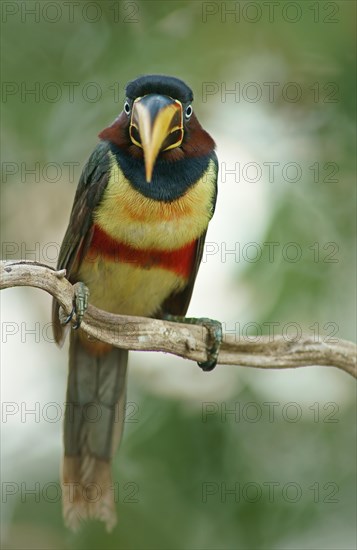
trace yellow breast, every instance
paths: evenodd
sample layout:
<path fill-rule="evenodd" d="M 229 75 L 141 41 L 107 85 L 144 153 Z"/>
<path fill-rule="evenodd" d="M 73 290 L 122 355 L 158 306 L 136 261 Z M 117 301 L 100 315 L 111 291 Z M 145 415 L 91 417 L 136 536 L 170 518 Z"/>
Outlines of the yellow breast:
<path fill-rule="evenodd" d="M 110 152 L 111 158 L 111 175 L 102 200 L 99 206 L 94 213 L 94 221 L 107 233 L 113 238 L 136 248 L 154 248 L 164 250 L 179 248 L 201 236 L 206 229 L 212 214 L 212 204 L 214 199 L 216 170 L 215 163 L 211 160 L 205 173 L 182 197 L 171 202 L 156 201 L 146 197 L 132 187 L 117 164 L 114 156 Z"/>
<path fill-rule="evenodd" d="M 180 290 L 186 285 L 186 279 L 173 272 L 161 268 L 145 269 L 130 264 L 110 261 L 100 258 L 94 262 L 84 260 L 81 265 L 79 275 L 88 287 L 90 292 L 90 303 L 99 308 L 109 312 L 127 315 L 148 316 L 154 315 L 167 297 L 172 293 Z"/>

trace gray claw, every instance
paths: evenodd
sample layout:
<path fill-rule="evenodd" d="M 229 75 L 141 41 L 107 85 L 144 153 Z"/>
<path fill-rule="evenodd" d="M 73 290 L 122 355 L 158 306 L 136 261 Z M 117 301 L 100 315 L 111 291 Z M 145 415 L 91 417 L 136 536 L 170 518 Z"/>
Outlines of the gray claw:
<path fill-rule="evenodd" d="M 208 359 L 206 361 L 197 363 L 200 368 L 204 371 L 209 371 L 213 370 L 217 363 L 219 352 L 223 337 L 222 327 L 221 322 L 205 318 L 200 320 L 202 325 L 206 327 L 209 333 L 209 337 L 211 345 L 208 349 L 207 352 Z"/>
<path fill-rule="evenodd" d="M 80 327 L 84 314 L 88 307 L 89 290 L 85 284 L 81 282 L 79 282 L 74 285 L 74 294 L 73 307 L 71 312 L 64 320 L 60 320 L 62 325 L 66 325 L 71 322 L 75 315 L 76 320 L 72 327 L 75 331 Z"/>
<path fill-rule="evenodd" d="M 190 318 L 164 313 L 162 318 L 175 322 L 191 324 L 205 326 L 209 333 L 209 344 L 210 346 L 207 350 L 207 361 L 196 363 L 205 371 L 210 371 L 216 366 L 220 348 L 223 338 L 222 324 L 218 321 L 207 318 Z"/>
<path fill-rule="evenodd" d="M 73 324 L 73 329 L 76 330 L 80 327 L 84 314 L 88 307 L 89 289 L 83 282 L 79 282 L 74 285 L 75 294 L 74 303 L 74 307 L 76 315 L 76 321 L 74 325 Z"/>
<path fill-rule="evenodd" d="M 75 307 L 73 305 L 71 313 L 60 323 L 63 325 L 67 325 L 72 319 L 74 315 L 75 311 Z"/>

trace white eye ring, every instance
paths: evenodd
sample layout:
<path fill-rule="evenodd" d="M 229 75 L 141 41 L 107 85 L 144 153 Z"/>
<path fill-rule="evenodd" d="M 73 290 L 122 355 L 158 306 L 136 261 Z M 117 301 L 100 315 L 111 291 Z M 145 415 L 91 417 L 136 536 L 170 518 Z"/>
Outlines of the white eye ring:
<path fill-rule="evenodd" d="M 185 115 L 187 119 L 191 117 L 193 110 L 191 105 L 189 105 L 186 109 L 185 111 Z"/>
<path fill-rule="evenodd" d="M 130 107 L 130 105 L 128 101 L 125 101 L 124 106 L 124 110 L 127 115 L 129 115 L 131 110 Z"/>

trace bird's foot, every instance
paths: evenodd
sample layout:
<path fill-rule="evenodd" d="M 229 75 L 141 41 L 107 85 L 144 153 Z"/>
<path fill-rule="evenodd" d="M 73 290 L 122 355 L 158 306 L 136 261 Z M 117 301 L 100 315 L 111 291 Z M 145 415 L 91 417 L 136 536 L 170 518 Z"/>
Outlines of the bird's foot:
<path fill-rule="evenodd" d="M 208 329 L 209 341 L 207 347 L 207 360 L 203 362 L 197 362 L 198 366 L 204 371 L 209 371 L 213 370 L 217 363 L 220 348 L 223 338 L 222 324 L 218 321 L 207 318 L 189 318 L 182 316 L 178 316 L 166 314 L 162 317 L 169 321 L 177 322 L 187 324 L 191 324 L 203 326 Z"/>
<path fill-rule="evenodd" d="M 78 282 L 73 286 L 74 290 L 74 294 L 73 307 L 71 312 L 62 322 L 63 325 L 67 325 L 73 318 L 75 314 L 76 320 L 72 327 L 75 331 L 80 327 L 84 314 L 87 309 L 88 305 L 89 291 L 88 287 L 82 282 Z"/>

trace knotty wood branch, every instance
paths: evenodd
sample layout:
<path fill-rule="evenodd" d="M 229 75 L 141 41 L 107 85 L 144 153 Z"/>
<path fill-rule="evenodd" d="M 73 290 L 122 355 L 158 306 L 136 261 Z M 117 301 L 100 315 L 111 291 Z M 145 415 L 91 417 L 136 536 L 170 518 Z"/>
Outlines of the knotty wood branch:
<path fill-rule="evenodd" d="M 339 368 L 356 377 L 356 354 L 357 348 L 355 344 L 338 338 L 333 342 L 324 342 L 320 339 L 304 336 L 295 341 L 289 341 L 280 335 L 272 337 L 266 336 L 246 338 L 242 339 L 237 335 L 225 334 L 219 354 L 218 364 L 274 369 L 281 369 L 308 366 L 333 366 Z M 90 305 L 83 319 L 81 327 L 89 336 L 121 348 L 143 351 L 159 351 L 174 354 L 197 362 L 206 360 L 208 333 L 206 327 L 182 324 L 146 318 L 109 314 Z M 65 277 L 65 270 L 56 271 L 46 265 L 35 262 L 18 260 L 20 261 L 2 261 L 0 265 L 0 289 L 21 286 L 30 286 L 44 290 L 56 298 L 61 305 L 66 315 L 70 314 L 73 302 L 74 288 Z"/>

